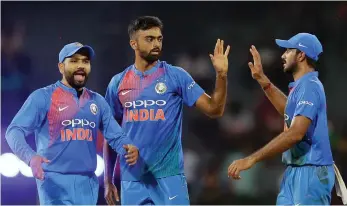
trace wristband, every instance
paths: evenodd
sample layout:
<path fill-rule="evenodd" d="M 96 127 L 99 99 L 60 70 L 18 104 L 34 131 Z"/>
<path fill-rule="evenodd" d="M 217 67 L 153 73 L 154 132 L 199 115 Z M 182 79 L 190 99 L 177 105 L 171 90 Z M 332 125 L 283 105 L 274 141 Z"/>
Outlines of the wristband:
<path fill-rule="evenodd" d="M 265 91 L 271 87 L 271 83 L 268 83 L 267 85 L 263 87 L 264 92 Z"/>

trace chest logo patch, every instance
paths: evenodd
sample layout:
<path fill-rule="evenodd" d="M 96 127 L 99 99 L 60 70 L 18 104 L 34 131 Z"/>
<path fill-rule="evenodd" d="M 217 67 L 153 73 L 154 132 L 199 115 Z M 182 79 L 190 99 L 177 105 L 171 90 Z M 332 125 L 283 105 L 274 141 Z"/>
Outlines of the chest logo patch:
<path fill-rule="evenodd" d="M 90 111 L 95 115 L 96 115 L 98 111 L 98 106 L 97 108 L 96 104 L 92 103 L 90 106 Z"/>
<path fill-rule="evenodd" d="M 155 87 L 155 91 L 159 94 L 162 94 L 166 92 L 167 90 L 167 85 L 166 87 L 165 83 L 162 82 L 158 82 Z"/>

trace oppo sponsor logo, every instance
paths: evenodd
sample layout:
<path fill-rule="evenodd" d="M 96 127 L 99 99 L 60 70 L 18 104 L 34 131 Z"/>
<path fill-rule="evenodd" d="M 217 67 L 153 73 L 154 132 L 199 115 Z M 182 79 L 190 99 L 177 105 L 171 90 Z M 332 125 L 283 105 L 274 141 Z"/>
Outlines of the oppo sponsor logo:
<path fill-rule="evenodd" d="M 196 83 L 194 80 L 188 87 L 188 89 L 191 89 Z"/>
<path fill-rule="evenodd" d="M 162 100 L 135 100 L 137 101 L 126 102 L 124 103 L 124 107 L 127 108 L 132 108 L 136 109 L 138 107 L 143 107 L 145 108 L 153 106 L 158 106 L 160 107 L 166 105 L 166 101 Z"/>
<path fill-rule="evenodd" d="M 303 104 L 306 105 L 312 106 L 315 105 L 311 102 L 307 101 L 300 101 L 298 104 L 298 106 Z"/>
<path fill-rule="evenodd" d="M 66 120 L 62 121 L 62 125 L 65 126 L 73 126 L 71 127 L 82 126 L 80 127 L 90 126 L 91 128 L 95 128 L 95 122 L 91 122 L 85 119 L 73 119 L 71 120 Z"/>

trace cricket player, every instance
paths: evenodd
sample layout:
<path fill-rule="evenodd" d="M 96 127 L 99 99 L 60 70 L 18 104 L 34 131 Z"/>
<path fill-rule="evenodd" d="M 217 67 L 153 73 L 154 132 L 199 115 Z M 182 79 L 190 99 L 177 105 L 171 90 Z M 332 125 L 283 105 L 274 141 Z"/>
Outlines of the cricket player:
<path fill-rule="evenodd" d="M 277 205 L 329 205 L 331 200 L 331 193 L 335 182 L 335 178 L 332 154 L 328 134 L 326 98 L 323 85 L 318 77 L 318 72 L 315 70 L 318 59 L 323 50 L 320 42 L 315 35 L 307 33 L 300 33 L 287 40 L 276 40 L 277 45 L 286 49 L 282 56 L 284 72 L 292 74 L 295 81 L 289 84 L 289 94 L 287 98 L 280 90 L 273 85 L 263 72 L 260 55 L 253 45 L 250 50 L 251 54 L 252 52 L 254 63 L 248 63 L 253 77 L 258 82 L 263 89 L 266 95 L 279 113 L 284 117 L 285 127 L 283 132 L 258 151 L 247 157 L 233 162 L 228 169 L 228 174 L 235 179 L 240 179 L 240 172 L 248 169 L 258 162 L 266 159 L 278 154 L 283 153 L 282 160 L 286 167 L 279 194 L 277 198 Z"/>
<path fill-rule="evenodd" d="M 102 96 L 84 87 L 91 71 L 91 60 L 94 55 L 94 51 L 91 47 L 76 43 L 69 43 L 59 52 L 59 70 L 62 75 L 62 80 L 32 92 L 9 126 L 6 133 L 6 139 L 11 149 L 20 159 L 29 164 L 36 179 L 40 203 L 46 205 L 63 205 L 67 204 L 72 205 L 78 204 L 93 205 L 97 203 L 99 185 L 98 180 L 94 173 L 97 164 L 96 153 L 96 144 L 97 130 L 101 130 L 110 146 L 126 159 L 128 163 L 132 165 L 136 163 L 138 156 L 138 149 L 132 143 L 115 120 L 108 104 Z M 31 133 L 35 133 L 37 152 L 33 151 L 24 138 Z"/>
<path fill-rule="evenodd" d="M 211 118 L 219 117 L 223 114 L 227 95 L 227 79 L 229 46 L 224 50 L 224 40 L 218 40 L 215 46 L 214 55 L 210 54 L 211 61 L 216 71 L 216 83 L 214 91 L 210 98 L 184 69 L 159 60 L 162 49 L 163 37 L 162 33 L 163 25 L 159 18 L 150 16 L 144 16 L 138 18 L 131 23 L 128 28 L 130 39 L 130 45 L 135 53 L 135 63 L 113 77 L 109 84 L 106 94 L 106 100 L 111 106 L 114 115 L 133 142 L 139 147 L 141 156 L 136 165 L 130 166 L 126 165 L 124 157 L 120 156 L 121 182 L 121 205 L 129 205 L 157 204 L 162 205 L 190 205 L 186 180 L 184 173 L 183 153 L 181 141 L 183 109 L 183 104 L 196 107 Z M 110 171 L 105 173 L 105 197 L 109 205 L 114 203 L 114 199 L 119 200 L 116 188 L 112 183 Z M 108 146 L 105 144 L 104 154 L 106 171 L 109 171 L 110 167 Z"/>

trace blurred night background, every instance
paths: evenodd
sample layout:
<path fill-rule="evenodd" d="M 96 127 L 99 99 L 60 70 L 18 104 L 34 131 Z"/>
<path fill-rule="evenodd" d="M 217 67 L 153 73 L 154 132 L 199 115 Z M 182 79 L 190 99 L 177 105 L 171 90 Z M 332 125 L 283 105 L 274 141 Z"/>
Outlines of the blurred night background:
<path fill-rule="evenodd" d="M 224 39 L 232 48 L 229 58 L 228 104 L 223 117 L 215 120 L 206 117 L 194 108 L 185 107 L 183 142 L 185 158 L 185 172 L 188 180 L 191 204 L 275 204 L 277 194 L 284 169 L 280 156 L 258 164 L 250 170 L 242 173 L 242 180 L 236 182 L 227 178 L 227 167 L 233 160 L 246 156 L 261 147 L 283 130 L 284 121 L 264 95 L 259 85 L 252 79 L 247 63 L 252 59 L 248 49 L 253 43 L 260 52 L 265 73 L 283 92 L 288 93 L 288 84 L 292 79 L 282 71 L 281 55 L 284 51 L 276 46 L 274 38 L 287 39 L 299 32 L 315 33 L 322 43 L 324 51 L 317 68 L 326 90 L 331 144 L 335 161 L 346 182 L 347 178 L 347 114 L 346 110 L 347 42 L 347 2 L 66 2 L 1 2 L 1 153 L 11 153 L 4 136 L 7 126 L 30 93 L 36 89 L 54 83 L 61 78 L 57 65 L 59 52 L 65 44 L 76 41 L 92 46 L 96 52 L 96 58 L 92 65 L 92 71 L 87 87 L 104 95 L 108 84 L 112 77 L 134 62 L 133 51 L 130 47 L 127 26 L 132 19 L 142 15 L 158 16 L 164 24 L 163 60 L 186 69 L 210 95 L 214 87 L 215 74 L 208 55 L 213 50 L 217 38 Z M 14 178 L 1 175 L 1 204 L 38 204 L 35 180 L 19 172 Z M 103 197 L 103 175 L 100 179 L 99 204 L 106 204 Z M 332 204 L 342 204 L 333 188 Z M 11 167 L 11 161 L 0 161 L 2 170 Z M 30 136 L 26 140 L 35 148 L 34 136 Z M 101 137 L 98 146 L 99 155 L 102 156 Z"/>

